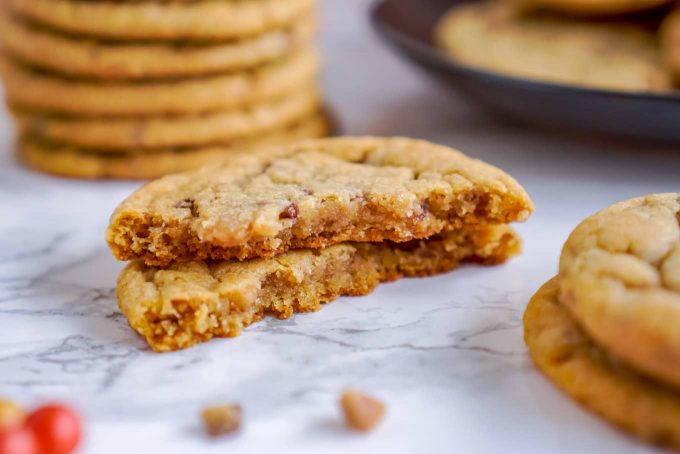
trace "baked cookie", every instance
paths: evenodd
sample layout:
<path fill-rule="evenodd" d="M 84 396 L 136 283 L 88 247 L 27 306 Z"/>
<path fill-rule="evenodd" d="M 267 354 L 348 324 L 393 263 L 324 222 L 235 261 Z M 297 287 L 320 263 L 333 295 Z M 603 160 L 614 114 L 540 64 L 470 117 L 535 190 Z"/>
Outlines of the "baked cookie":
<path fill-rule="evenodd" d="M 615 356 L 635 368 L 675 386 L 680 386 L 680 336 L 677 328 L 680 324 L 680 193 L 670 193 L 645 196 L 616 204 L 599 212 L 582 222 L 571 234 L 564 246 L 560 260 L 560 300 L 592 339 Z"/>
<path fill-rule="evenodd" d="M 126 1 L 40 0 L 5 0 L 4 4 L 14 12 L 34 22 L 56 29 L 79 34 L 121 40 L 222 40 L 254 35 L 287 25 L 311 10 L 315 0 L 241 0 L 237 1 L 211 0 L 190 0 L 170 1 L 148 0 Z"/>
<path fill-rule="evenodd" d="M 18 20 L 0 8 L 0 45 L 6 53 L 36 67 L 67 75 L 93 77 L 108 80 L 122 80 L 201 76 L 230 71 L 245 70 L 282 59 L 310 44 L 316 31 L 316 19 L 311 15 L 306 15 L 287 26 L 257 35 L 224 42 L 173 43 L 143 42 L 121 43 L 66 35 Z"/>
<path fill-rule="evenodd" d="M 287 252 L 275 257 L 245 261 L 189 262 L 174 264 L 164 269 L 149 267 L 138 261 L 133 262 L 121 273 L 116 290 L 119 306 L 133 328 L 157 351 L 168 351 L 186 348 L 214 337 L 231 337 L 239 335 L 242 328 L 262 319 L 267 314 L 288 319 L 293 313 L 316 311 L 323 305 L 343 295 L 363 295 L 372 291 L 378 283 L 397 279 L 403 276 L 424 276 L 452 270 L 461 262 L 469 261 L 491 264 L 502 262 L 519 251 L 519 240 L 508 226 L 487 226 L 443 235 L 426 240 L 415 240 L 404 243 L 345 243 L 318 250 L 305 249 Z"/>
<path fill-rule="evenodd" d="M 6 97 L 11 104 L 23 107 L 64 113 L 96 115 L 188 114 L 239 107 L 273 99 L 293 90 L 312 85 L 318 69 L 318 58 L 312 50 L 304 50 L 285 60 L 250 71 L 213 76 L 165 81 L 133 82 L 101 82 L 64 78 L 35 71 L 0 55 L 0 74 L 4 81 Z"/>
<path fill-rule="evenodd" d="M 581 21 L 539 14 L 523 13 L 517 8 L 501 3 L 473 3 L 456 7 L 442 19 L 435 32 L 435 42 L 457 60 L 466 65 L 511 76 L 555 83 L 605 89 L 638 92 L 670 89 L 669 77 L 662 64 L 654 33 L 641 27 L 630 24 Z"/>
<path fill-rule="evenodd" d="M 669 4 L 670 0 L 506 0 L 525 9 L 539 9 L 572 15 L 587 16 L 608 16 L 635 13 L 653 9 Z"/>
<path fill-rule="evenodd" d="M 619 364 L 587 337 L 570 315 L 569 311 L 558 302 L 558 282 L 554 279 L 544 285 L 531 300 L 524 315 L 524 336 L 530 355 L 538 368 L 563 391 L 575 400 L 597 413 L 613 424 L 649 442 L 680 449 L 680 392 L 642 376 Z"/>
<path fill-rule="evenodd" d="M 660 28 L 660 39 L 663 58 L 664 62 L 668 66 L 675 76 L 676 82 L 680 75 L 680 9 L 676 9 L 665 18 Z"/>
<path fill-rule="evenodd" d="M 185 147 L 210 145 L 228 142 L 236 139 L 264 134 L 287 127 L 313 115 L 319 109 L 320 101 L 318 91 L 314 86 L 287 94 L 282 98 L 245 108 L 219 111 L 195 115 L 136 117 L 115 117 L 109 118 L 60 115 L 20 109 L 12 111 L 21 134 L 53 143 L 72 145 L 77 147 L 123 153 L 133 150 L 138 153 L 146 149 L 169 147 Z"/>
<path fill-rule="evenodd" d="M 288 128 L 275 131 L 252 138 L 239 139 L 223 145 L 176 149 L 155 150 L 147 153 L 105 153 L 66 146 L 51 145 L 26 137 L 20 139 L 17 149 L 18 158 L 29 167 L 42 172 L 61 176 L 88 179 L 112 178 L 117 179 L 149 179 L 210 164 L 218 164 L 234 153 L 298 141 L 302 139 L 328 136 L 331 130 L 328 121 L 323 115 L 316 115 Z"/>
<path fill-rule="evenodd" d="M 403 241 L 429 237 L 440 232 L 471 224 L 504 223 L 526 219 L 534 207 L 523 188 L 512 178 L 500 170 L 449 148 L 422 141 L 403 138 L 367 138 L 344 137 L 309 141 L 234 157 L 221 165 L 167 177 L 150 183 L 133 194 L 114 211 L 107 234 L 107 240 L 115 256 L 122 260 L 141 259 L 150 265 L 164 266 L 174 261 L 213 259 L 243 259 L 277 254 L 289 249 L 318 248 L 346 241 Z"/>

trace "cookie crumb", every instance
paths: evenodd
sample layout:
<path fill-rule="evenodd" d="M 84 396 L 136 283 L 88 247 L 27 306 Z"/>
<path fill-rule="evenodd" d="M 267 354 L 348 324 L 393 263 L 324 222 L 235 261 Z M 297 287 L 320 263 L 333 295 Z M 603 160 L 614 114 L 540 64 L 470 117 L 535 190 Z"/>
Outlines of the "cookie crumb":
<path fill-rule="evenodd" d="M 370 396 L 355 390 L 345 390 L 340 398 L 340 403 L 345 419 L 347 426 L 355 430 L 365 432 L 371 431 L 382 419 L 385 413 L 385 405 L 380 401 Z"/>
<path fill-rule="evenodd" d="M 213 406 L 204 408 L 201 415 L 207 433 L 212 436 L 220 436 L 234 433 L 240 429 L 242 421 L 242 409 L 240 405 L 222 405 L 218 406 Z"/>

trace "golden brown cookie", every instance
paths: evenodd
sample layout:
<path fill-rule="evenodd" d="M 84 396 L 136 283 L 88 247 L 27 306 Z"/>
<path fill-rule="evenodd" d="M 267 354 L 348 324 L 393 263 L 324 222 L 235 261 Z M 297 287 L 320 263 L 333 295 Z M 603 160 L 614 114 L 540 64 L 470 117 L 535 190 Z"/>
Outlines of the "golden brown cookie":
<path fill-rule="evenodd" d="M 554 279 L 544 285 L 532 298 L 524 315 L 524 336 L 530 355 L 538 368 L 564 392 L 572 398 L 613 424 L 638 437 L 652 443 L 680 449 L 680 392 L 642 376 L 616 362 L 603 350 L 589 339 L 570 315 L 569 311 L 558 302 L 558 282 Z"/>
<path fill-rule="evenodd" d="M 221 40 L 253 35 L 287 25 L 308 12 L 315 4 L 314 0 L 190 0 L 168 1 L 148 0 L 126 1 L 40 0 L 5 0 L 4 4 L 14 12 L 35 22 L 60 30 L 86 35 L 123 40 L 167 40 L 184 41 L 188 39 L 203 40 Z"/>
<path fill-rule="evenodd" d="M 88 179 L 151 179 L 167 174 L 195 168 L 209 164 L 217 164 L 235 153 L 254 150 L 258 148 L 288 143 L 308 138 L 322 137 L 329 134 L 329 124 L 324 116 L 315 116 L 289 128 L 275 131 L 253 138 L 240 139 L 224 145 L 176 149 L 156 150 L 146 153 L 105 153 L 65 146 L 50 145 L 27 138 L 20 139 L 17 149 L 18 158 L 29 167 L 39 171 L 60 176 Z"/>
<path fill-rule="evenodd" d="M 677 82 L 680 78 L 680 9 L 676 9 L 666 17 L 662 23 L 660 30 L 660 38 L 663 60 L 673 73 Z"/>
<path fill-rule="evenodd" d="M 148 264 L 162 266 L 175 261 L 214 259 L 242 259 L 275 255 L 290 249 L 319 248 L 346 241 L 406 241 L 430 236 L 465 225 L 494 224 L 526 220 L 534 207 L 525 191 L 514 179 L 501 170 L 449 148 L 424 141 L 402 138 L 341 137 L 329 139 L 312 140 L 233 157 L 221 165 L 166 177 L 150 183 L 135 192 L 114 211 L 107 234 L 107 240 L 115 256 L 121 260 L 142 259 Z"/>
<path fill-rule="evenodd" d="M 0 57 L 0 74 L 4 80 L 5 94 L 11 104 L 23 107 L 65 113 L 99 115 L 187 114 L 239 107 L 273 99 L 293 90 L 311 85 L 318 69 L 318 59 L 314 51 L 304 50 L 284 60 L 255 70 L 223 75 L 165 81 L 133 82 L 105 82 L 65 78 L 34 71 L 5 57 Z"/>
<path fill-rule="evenodd" d="M 657 8 L 670 3 L 670 0 L 506 0 L 525 9 L 538 9 L 571 15 L 586 16 L 609 16 L 636 13 Z"/>
<path fill-rule="evenodd" d="M 249 69 L 281 59 L 309 45 L 313 38 L 316 27 L 316 18 L 307 14 L 289 25 L 253 36 L 222 42 L 172 43 L 146 42 L 111 42 L 62 34 L 20 21 L 0 8 L 0 45 L 5 52 L 33 66 L 66 75 L 94 77 L 109 80 L 127 80 L 208 75 L 223 72 Z"/>
<path fill-rule="evenodd" d="M 670 193 L 645 196 L 616 204 L 584 220 L 571 234 L 564 246 L 560 260 L 560 300 L 570 311 L 589 336 L 617 357 L 638 369 L 680 387 L 680 333 L 677 329 L 680 323 L 680 193 Z"/>
<path fill-rule="evenodd" d="M 287 93 L 284 97 L 248 107 L 193 115 L 138 117 L 92 117 L 61 115 L 18 109 L 13 112 L 19 130 L 22 135 L 56 144 L 62 144 L 95 150 L 124 153 L 134 150 L 168 147 L 184 147 L 214 145 L 239 139 L 268 133 L 296 123 L 318 111 L 320 106 L 318 90 L 312 86 L 295 92 Z"/>
<path fill-rule="evenodd" d="M 632 24 L 581 21 L 541 14 L 524 13 L 510 5 L 499 3 L 475 3 L 455 7 L 447 14 L 437 27 L 434 40 L 456 60 L 466 65 L 515 77 L 555 83 L 605 89 L 639 92 L 670 89 L 669 76 L 662 63 L 654 32 Z"/>
<path fill-rule="evenodd" d="M 363 295 L 369 293 L 381 282 L 394 280 L 404 276 L 426 276 L 451 270 L 463 261 L 493 264 L 502 262 L 519 251 L 519 241 L 512 228 L 503 226 L 487 226 L 440 235 L 427 240 L 416 240 L 405 243 L 345 243 L 318 250 L 289 251 L 275 257 L 245 261 L 185 262 L 162 269 L 147 266 L 139 261 L 133 262 L 121 273 L 116 290 L 119 306 L 132 328 L 142 335 L 155 351 L 168 351 L 186 348 L 214 337 L 231 337 L 239 335 L 242 329 L 269 314 L 288 319 L 295 312 L 318 311 L 323 305 L 343 295 Z"/>

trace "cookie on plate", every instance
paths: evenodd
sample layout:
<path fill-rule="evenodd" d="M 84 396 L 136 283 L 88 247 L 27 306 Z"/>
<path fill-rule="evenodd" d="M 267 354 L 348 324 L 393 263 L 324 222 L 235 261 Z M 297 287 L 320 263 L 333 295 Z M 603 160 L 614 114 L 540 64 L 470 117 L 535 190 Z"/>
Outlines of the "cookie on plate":
<path fill-rule="evenodd" d="M 618 22 L 589 22 L 543 14 L 523 12 L 520 8 L 504 3 L 489 2 L 485 3 L 473 3 L 455 7 L 442 19 L 435 31 L 435 42 L 459 62 L 465 65 L 510 76 L 548 82 L 594 88 L 639 92 L 663 90 L 670 88 L 669 76 L 662 63 L 654 32 L 637 25 Z"/>
<path fill-rule="evenodd" d="M 650 195 L 622 202 L 605 209 L 583 221 L 571 234 L 564 246 L 559 267 L 560 300 L 592 339 L 612 354 L 634 368 L 677 387 L 680 383 L 680 336 L 677 328 L 680 324 L 680 193 Z"/>
<path fill-rule="evenodd" d="M 191 76 L 202 76 L 240 70 L 247 70 L 282 59 L 311 44 L 316 30 L 316 20 L 310 13 L 283 27 L 260 34 L 226 41 L 186 43 L 150 42 L 115 42 L 65 34 L 43 28 L 18 19 L 0 8 L 0 45 L 6 53 L 35 67 L 66 75 L 83 76 L 108 80 L 126 80 L 172 78 Z"/>
<path fill-rule="evenodd" d="M 141 154 L 144 150 L 168 147 L 189 147 L 222 144 L 238 139 L 266 134 L 285 128 L 313 115 L 320 107 L 320 96 L 317 87 L 309 86 L 286 94 L 282 97 L 243 108 L 214 111 L 203 114 L 120 117 L 106 117 L 56 114 L 28 109 L 17 108 L 12 111 L 20 134 L 52 143 L 108 152 L 129 153 L 132 149 Z"/>
<path fill-rule="evenodd" d="M 569 396 L 598 414 L 611 423 L 649 442 L 680 449 L 680 391 L 645 377 L 621 364 L 584 332 L 568 310 L 558 299 L 559 290 L 558 279 L 553 279 L 544 285 L 531 300 L 524 315 L 524 336 L 531 357 L 538 368 Z"/>
<path fill-rule="evenodd" d="M 122 40 L 222 40 L 254 35 L 287 25 L 311 10 L 315 0 L 251 0 L 227 1 L 205 0 L 181 0 L 175 1 L 143 0 L 122 2 L 69 0 L 5 0 L 3 5 L 18 15 L 36 23 L 75 34 Z"/>
<path fill-rule="evenodd" d="M 240 139 L 220 145 L 183 148 L 161 149 L 145 152 L 104 152 L 42 142 L 28 136 L 20 137 L 17 149 L 18 159 L 31 168 L 45 173 L 67 177 L 89 179 L 145 179 L 156 178 L 166 174 L 188 170 L 210 164 L 216 165 L 235 154 L 311 138 L 324 137 L 330 134 L 330 123 L 324 114 L 316 114 L 296 124 L 254 137 Z"/>
<path fill-rule="evenodd" d="M 347 241 L 405 241 L 424 238 L 467 225 L 500 224 L 525 220 L 534 207 L 525 191 L 512 177 L 494 167 L 446 147 L 407 138 L 370 138 L 344 137 L 309 141 L 232 157 L 221 165 L 170 176 L 151 182 L 134 193 L 114 211 L 107 234 L 107 240 L 115 256 L 121 260 L 143 259 L 147 264 L 164 266 L 174 261 L 213 259 L 242 259 L 274 255 L 292 248 L 320 248 Z"/>
<path fill-rule="evenodd" d="M 279 97 L 290 91 L 313 85 L 318 68 L 318 60 L 316 52 L 306 49 L 282 61 L 247 71 L 195 78 L 141 82 L 104 82 L 61 77 L 36 71 L 4 56 L 0 56 L 0 74 L 4 81 L 5 93 L 9 103 L 17 106 L 54 112 L 89 115 L 139 115 L 162 114 L 190 114 L 250 105 Z"/>
<path fill-rule="evenodd" d="M 507 0 L 510 2 L 525 9 L 539 9 L 572 15 L 585 16 L 610 16 L 637 13 L 658 8 L 665 5 L 669 4 L 671 0 Z"/>
<path fill-rule="evenodd" d="M 663 60 L 672 72 L 676 83 L 680 80 L 680 9 L 676 9 L 667 16 L 662 23 L 660 30 L 660 38 Z"/>
<path fill-rule="evenodd" d="M 174 264 L 164 269 L 150 267 L 139 261 L 132 262 L 120 275 L 116 291 L 120 308 L 131 326 L 157 351 L 168 351 L 186 348 L 214 337 L 231 337 L 239 335 L 242 328 L 262 319 L 266 313 L 288 319 L 293 313 L 315 311 L 339 296 L 362 295 L 369 293 L 381 282 L 393 280 L 406 276 L 426 276 L 451 270 L 464 261 L 493 264 L 502 262 L 519 251 L 519 240 L 510 227 L 502 226 L 486 226 L 442 234 L 426 240 L 415 240 L 404 243 L 345 243 L 318 250 L 306 249 L 286 252 L 273 258 L 264 258 L 241 262 L 236 261 L 188 262 Z"/>

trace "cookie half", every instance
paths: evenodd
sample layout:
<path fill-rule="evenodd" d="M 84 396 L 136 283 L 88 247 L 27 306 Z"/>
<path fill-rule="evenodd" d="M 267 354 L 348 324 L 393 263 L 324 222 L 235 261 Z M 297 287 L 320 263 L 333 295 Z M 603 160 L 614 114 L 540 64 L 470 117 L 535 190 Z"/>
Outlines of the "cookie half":
<path fill-rule="evenodd" d="M 23 107 L 62 113 L 97 115 L 190 114 L 250 105 L 279 97 L 293 89 L 311 85 L 318 70 L 318 58 L 313 50 L 304 50 L 282 61 L 253 70 L 222 75 L 163 81 L 127 82 L 106 82 L 66 78 L 36 71 L 3 56 L 0 57 L 0 74 L 4 80 L 5 94 L 11 104 Z"/>
<path fill-rule="evenodd" d="M 315 115 L 287 128 L 260 135 L 255 138 L 244 138 L 217 146 L 210 146 L 186 148 L 158 149 L 151 152 L 108 153 L 61 145 L 48 144 L 28 137 L 21 138 L 17 147 L 17 153 L 19 160 L 32 169 L 59 176 L 88 179 L 149 179 L 210 164 L 218 164 L 234 154 L 255 150 L 262 147 L 266 147 L 298 141 L 302 139 L 328 136 L 331 128 L 325 115 Z"/>
<path fill-rule="evenodd" d="M 0 45 L 6 53 L 33 66 L 65 75 L 90 77 L 108 80 L 128 80 L 212 75 L 216 73 L 250 69 L 282 59 L 309 45 L 312 41 L 316 30 L 316 18 L 307 14 L 289 25 L 253 36 L 217 42 L 175 43 L 151 42 L 114 42 L 63 34 L 24 22 L 0 9 Z"/>
<path fill-rule="evenodd" d="M 565 307 L 558 302 L 558 281 L 554 279 L 544 285 L 532 298 L 524 315 L 524 337 L 531 357 L 538 368 L 564 392 L 578 402 L 598 414 L 611 423 L 651 443 L 680 449 L 680 392 L 642 376 L 617 363 L 584 333 Z"/>
<path fill-rule="evenodd" d="M 154 149 L 166 147 L 185 147 L 221 144 L 238 139 L 265 134 L 287 127 L 313 115 L 320 107 L 320 96 L 316 87 L 310 86 L 286 94 L 281 98 L 257 104 L 250 107 L 189 115 L 138 117 L 91 117 L 53 114 L 17 108 L 12 112 L 21 134 L 52 143 L 71 145 L 77 147 L 110 152 L 127 153 L 133 150 L 138 153 L 146 149 Z"/>
<path fill-rule="evenodd" d="M 548 15 L 527 13 L 510 5 L 499 3 L 474 3 L 455 7 L 442 19 L 435 32 L 435 42 L 459 62 L 477 68 L 520 78 L 587 87 L 636 92 L 666 90 L 670 88 L 669 76 L 662 63 L 656 40 L 655 32 L 636 25 L 617 22 L 588 22 Z"/>
<path fill-rule="evenodd" d="M 319 248 L 346 241 L 405 241 L 424 238 L 465 225 L 512 222 L 527 219 L 534 206 L 525 191 L 514 179 L 498 169 L 447 147 L 408 138 L 343 137 L 308 141 L 233 157 L 221 165 L 167 177 L 148 184 L 133 194 L 115 210 L 107 234 L 107 240 L 115 256 L 122 260 L 143 259 L 147 264 L 164 266 L 171 262 L 201 259 L 241 259 L 275 255 L 292 248 Z"/>
<path fill-rule="evenodd" d="M 680 387 L 680 337 L 678 330 L 680 323 L 680 193 L 650 195 L 622 202 L 605 209 L 583 221 L 571 234 L 564 246 L 560 260 L 560 301 L 568 307 L 577 321 L 594 340 L 614 355 L 637 369 Z"/>
<path fill-rule="evenodd" d="M 34 22 L 59 30 L 80 34 L 120 40 L 222 40 L 254 35 L 290 24 L 310 10 L 315 4 L 314 0 L 240 0 L 236 1 L 210 0 L 187 0 L 171 1 L 145 0 L 120 2 L 110 1 L 56 0 L 7 0 L 3 3 L 14 12 Z"/>
<path fill-rule="evenodd" d="M 369 293 L 381 282 L 394 280 L 404 276 L 426 276 L 451 270 L 461 262 L 500 263 L 519 251 L 519 240 L 508 226 L 495 226 L 444 234 L 427 240 L 416 240 L 406 243 L 358 243 L 338 244 L 324 249 L 290 251 L 273 258 L 246 261 L 190 262 L 175 264 L 163 269 L 146 266 L 141 261 L 133 262 L 121 272 L 116 290 L 120 308 L 130 324 L 157 351 L 179 350 L 216 337 L 231 337 L 239 335 L 242 328 L 262 319 L 267 314 L 286 319 L 296 312 L 316 311 L 339 296 L 362 295 Z"/>

